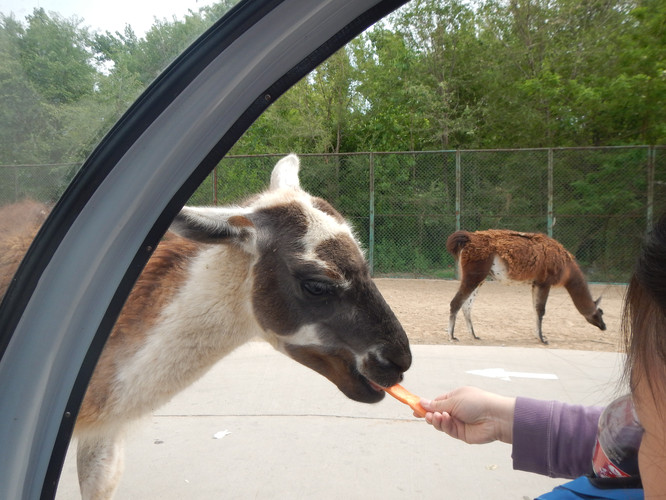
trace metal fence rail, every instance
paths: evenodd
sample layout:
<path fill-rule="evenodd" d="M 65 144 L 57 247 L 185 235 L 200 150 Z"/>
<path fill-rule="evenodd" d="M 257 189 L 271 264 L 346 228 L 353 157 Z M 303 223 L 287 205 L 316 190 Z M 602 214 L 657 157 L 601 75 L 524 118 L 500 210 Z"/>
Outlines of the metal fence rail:
<path fill-rule="evenodd" d="M 558 240 L 575 255 L 589 280 L 599 282 L 626 282 L 631 272 L 641 239 L 654 220 L 666 211 L 666 146 L 634 146 L 630 147 L 519 149 L 301 155 L 301 181 L 305 189 L 328 200 L 353 222 L 359 237 L 365 245 L 374 276 L 450 278 L 455 276 L 453 259 L 445 250 L 446 237 L 457 229 L 475 230 L 501 228 L 546 233 Z M 273 165 L 281 155 L 226 156 L 191 198 L 190 204 L 222 204 L 234 202 L 266 187 Z M 55 201 L 76 170 L 72 165 L 0 167 L 0 202 L 4 203 L 26 196 Z"/>

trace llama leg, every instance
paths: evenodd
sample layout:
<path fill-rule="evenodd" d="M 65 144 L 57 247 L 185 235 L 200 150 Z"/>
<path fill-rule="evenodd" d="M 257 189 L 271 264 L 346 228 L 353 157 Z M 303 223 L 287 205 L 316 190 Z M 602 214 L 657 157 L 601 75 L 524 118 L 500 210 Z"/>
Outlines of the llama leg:
<path fill-rule="evenodd" d="M 471 307 L 478 288 L 478 284 L 472 288 L 470 288 L 461 284 L 461 287 L 450 303 L 449 332 L 451 341 L 455 341 L 459 340 L 454 335 L 454 328 L 458 311 L 462 308 L 468 328 L 474 337 L 478 339 L 474 333 L 474 332 L 471 320 Z"/>
<path fill-rule="evenodd" d="M 454 335 L 454 330 L 455 326 L 456 318 L 458 312 L 469 296 L 469 292 L 464 292 L 462 286 L 461 287 L 456 294 L 450 303 L 450 307 L 449 326 L 448 330 L 450 337 L 450 341 L 459 341 Z"/>
<path fill-rule="evenodd" d="M 478 292 L 478 288 L 476 288 L 469 296 L 465 301 L 462 306 L 463 313 L 466 321 L 467 327 L 470 332 L 475 339 L 480 340 L 480 338 L 475 334 L 471 318 L 471 311 L 474 300 Z"/>
<path fill-rule="evenodd" d="M 79 437 L 77 451 L 77 469 L 82 500 L 107 500 L 111 499 L 122 475 L 124 458 L 124 436 L 119 434 Z"/>
<path fill-rule="evenodd" d="M 471 320 L 471 308 L 475 294 L 478 288 L 484 281 L 491 269 L 493 260 L 492 258 L 482 261 L 467 261 L 460 256 L 458 262 L 461 279 L 461 283 L 458 291 L 450 303 L 449 334 L 452 341 L 458 340 L 454 335 L 454 329 L 456 316 L 460 308 L 464 306 L 463 312 L 469 329 L 475 339 L 478 339 L 474 332 Z M 471 295 L 471 300 L 468 301 Z"/>
<path fill-rule="evenodd" d="M 457 314 L 461 306 L 461 302 L 458 296 L 459 296 L 460 292 L 458 292 L 450 304 L 450 311 L 448 331 L 450 336 L 450 341 L 459 341 L 454 335 L 454 331 L 456 319 Z"/>
<path fill-rule="evenodd" d="M 542 329 L 542 320 L 545 313 L 545 308 L 549 293 L 550 286 L 541 284 L 533 283 L 532 286 L 532 293 L 533 303 L 536 315 L 536 336 L 542 343 L 547 345 L 548 343 L 547 339 L 543 336 Z"/>

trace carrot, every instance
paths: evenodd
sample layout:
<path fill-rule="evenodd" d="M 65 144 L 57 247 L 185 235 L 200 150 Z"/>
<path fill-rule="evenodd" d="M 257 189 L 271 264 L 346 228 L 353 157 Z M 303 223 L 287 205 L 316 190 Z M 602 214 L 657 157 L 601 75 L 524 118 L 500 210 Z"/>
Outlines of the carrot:
<path fill-rule="evenodd" d="M 392 396 L 403 403 L 411 407 L 418 416 L 425 417 L 426 411 L 420 404 L 420 398 L 407 390 L 399 384 L 393 386 L 388 388 L 384 388 L 385 391 Z"/>

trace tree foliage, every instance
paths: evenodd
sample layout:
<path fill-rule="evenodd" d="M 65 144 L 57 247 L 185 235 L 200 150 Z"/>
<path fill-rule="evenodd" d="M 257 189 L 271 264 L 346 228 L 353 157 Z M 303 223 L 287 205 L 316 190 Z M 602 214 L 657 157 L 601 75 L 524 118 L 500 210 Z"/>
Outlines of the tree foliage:
<path fill-rule="evenodd" d="M 349 43 L 275 102 L 235 146 L 234 153 L 299 152 L 402 151 L 485 148 L 652 144 L 666 140 L 666 6 L 661 0 L 496 0 L 462 1 L 414 0 Z M 0 13 L 0 164 L 81 161 L 125 110 L 174 58 L 233 5 L 234 0 L 224 0 L 179 19 L 159 20 L 141 37 L 127 24 L 123 31 L 98 33 L 82 27 L 83 19 L 67 19 L 39 8 L 22 20 Z"/>

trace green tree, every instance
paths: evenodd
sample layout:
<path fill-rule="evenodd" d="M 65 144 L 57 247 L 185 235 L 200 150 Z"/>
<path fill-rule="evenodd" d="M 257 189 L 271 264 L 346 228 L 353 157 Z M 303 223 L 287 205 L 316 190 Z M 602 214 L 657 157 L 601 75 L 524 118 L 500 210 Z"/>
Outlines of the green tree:
<path fill-rule="evenodd" d="M 345 47 L 338 51 L 315 70 L 309 79 L 312 83 L 313 100 L 317 99 L 328 128 L 332 133 L 330 151 L 336 153 L 341 152 L 343 142 L 348 131 L 351 109 L 354 98 L 354 70 L 351 64 L 349 50 Z"/>
<path fill-rule="evenodd" d="M 41 9 L 36 9 L 25 26 L 12 17 L 2 16 L 0 27 L 0 116 L 0 136 L 2 140 L 0 147 L 0 163 L 6 164 L 56 163 L 70 161 L 77 153 L 76 148 L 83 134 L 88 133 L 95 124 L 87 120 L 81 120 L 72 110 L 86 100 L 86 108 L 91 107 L 97 70 L 88 64 L 90 59 L 86 43 L 87 31 L 76 28 L 78 21 L 65 20 L 55 15 L 52 19 Z"/>
<path fill-rule="evenodd" d="M 0 21 L 0 163 L 7 164 L 27 163 L 38 162 L 43 160 L 39 150 L 46 146 L 41 144 L 43 128 L 36 128 L 34 124 L 39 123 L 45 124 L 49 122 L 47 110 L 40 102 L 40 95 L 38 91 L 26 76 L 19 58 L 18 40 L 23 33 L 23 27 L 14 17 L 1 15 Z"/>
<path fill-rule="evenodd" d="M 407 92 L 410 82 L 408 76 L 415 71 L 416 56 L 409 48 L 401 35 L 384 24 L 379 24 L 351 43 L 354 63 L 357 69 L 357 81 L 356 90 L 359 94 L 358 105 L 354 111 L 353 141 L 348 144 L 358 150 L 367 149 L 376 151 L 409 150 L 421 149 L 421 132 L 423 125 Z"/>
<path fill-rule="evenodd" d="M 487 117 L 483 132 L 487 146 L 521 147 L 595 145 L 616 144 L 618 121 L 609 118 L 608 111 L 614 105 L 608 91 L 609 82 L 622 71 L 619 61 L 622 50 L 619 42 L 629 27 L 627 17 L 632 2 L 622 1 L 591 0 L 583 3 L 576 0 L 561 0 L 554 2 L 543 0 L 512 0 L 507 4 L 490 1 L 483 6 L 485 22 L 483 31 L 480 35 L 494 57 L 488 60 L 485 82 L 488 98 L 493 104 L 492 112 Z"/>
<path fill-rule="evenodd" d="M 74 19 L 65 19 L 54 13 L 49 16 L 43 8 L 35 8 L 32 15 L 27 16 L 27 26 L 19 40 L 19 56 L 24 71 L 28 79 L 42 94 L 46 101 L 55 104 L 74 102 L 93 93 L 97 79 L 97 73 L 94 67 L 90 64 L 92 56 L 89 45 L 89 36 L 86 30 L 78 27 L 80 20 Z"/>
<path fill-rule="evenodd" d="M 416 62 L 408 77 L 405 91 L 413 108 L 418 114 L 418 119 L 414 122 L 424 124 L 421 132 L 429 143 L 427 147 L 446 149 L 474 144 L 479 122 L 484 113 L 485 104 L 477 82 L 481 52 L 481 47 L 477 35 L 477 24 L 476 13 L 467 2 L 455 1 L 442 3 L 436 0 L 416 0 L 408 4 L 397 21 L 397 30 L 406 41 L 411 52 L 416 55 Z"/>
<path fill-rule="evenodd" d="M 616 75 L 609 86 L 609 91 L 613 98 L 611 107 L 609 111 L 621 125 L 617 142 L 645 144 L 663 144 L 666 140 L 666 123 L 663 111 L 666 107 L 666 3 L 660 0 L 646 0 L 639 2 L 638 6 L 630 12 L 632 22 L 626 22 L 633 29 L 623 32 L 619 62 L 622 72 Z"/>

